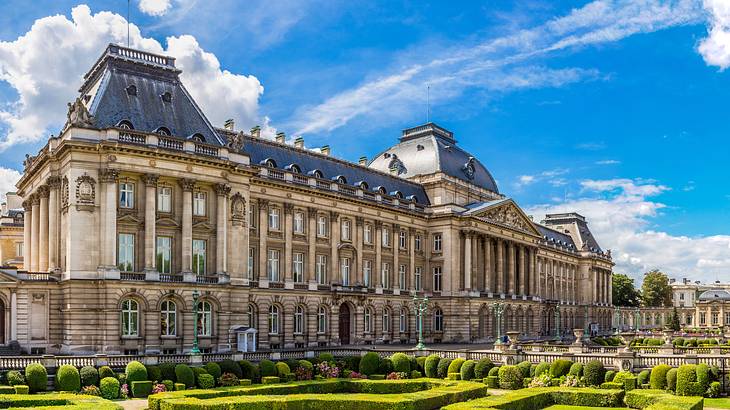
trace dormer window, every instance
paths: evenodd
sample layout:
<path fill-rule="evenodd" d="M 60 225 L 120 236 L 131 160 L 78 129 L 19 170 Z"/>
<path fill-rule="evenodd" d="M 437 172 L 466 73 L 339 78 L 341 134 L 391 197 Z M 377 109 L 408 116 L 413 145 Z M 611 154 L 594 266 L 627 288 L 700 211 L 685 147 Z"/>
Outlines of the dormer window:
<path fill-rule="evenodd" d="M 128 130 L 133 130 L 134 128 L 131 122 L 127 120 L 121 120 L 117 125 L 118 128 Z"/>
<path fill-rule="evenodd" d="M 301 170 L 299 166 L 295 164 L 291 164 L 284 168 L 291 172 L 296 174 L 300 174 L 301 172 Z"/>
<path fill-rule="evenodd" d="M 416 148 L 417 148 L 417 151 L 421 151 L 424 150 L 424 146 L 420 144 L 418 144 Z"/>
<path fill-rule="evenodd" d="M 131 96 L 136 96 L 137 94 L 137 89 L 136 85 L 132 84 L 128 86 L 127 85 L 126 90 L 127 94 Z"/>
<path fill-rule="evenodd" d="M 403 194 L 399 191 L 393 191 L 392 193 L 391 191 L 391 196 L 392 196 L 400 200 L 401 199 L 403 199 Z"/>
<path fill-rule="evenodd" d="M 385 188 L 381 186 L 377 187 L 376 186 L 375 190 L 378 194 L 382 195 L 386 195 L 387 192 Z"/>
<path fill-rule="evenodd" d="M 276 168 L 277 166 L 276 162 L 273 159 L 269 158 L 268 158 L 263 161 L 262 160 L 262 165 L 264 165 L 266 167 L 272 168 Z"/>
<path fill-rule="evenodd" d="M 310 175 L 316 178 L 321 179 L 323 178 L 323 173 L 319 170 L 314 170 L 309 172 Z"/>
<path fill-rule="evenodd" d="M 335 179 L 338 184 L 347 184 L 346 178 L 344 176 L 340 175 L 335 178 Z"/>
<path fill-rule="evenodd" d="M 200 133 L 196 133 L 192 135 L 190 139 L 191 139 L 196 142 L 198 142 L 205 143 L 206 141 L 205 137 L 201 134 Z"/>
<path fill-rule="evenodd" d="M 413 195 L 409 195 L 406 199 L 414 203 L 418 203 L 418 199 L 417 196 Z"/>
<path fill-rule="evenodd" d="M 357 184 L 356 184 L 358 187 L 364 191 L 368 190 L 368 186 L 367 182 L 363 181 L 361 181 Z"/>
<path fill-rule="evenodd" d="M 160 127 L 155 130 L 156 135 L 157 134 L 163 136 L 171 136 L 171 133 L 169 129 L 165 127 Z"/>
<path fill-rule="evenodd" d="M 167 91 L 160 95 L 163 102 L 170 103 L 172 99 L 172 94 L 168 91 Z"/>
<path fill-rule="evenodd" d="M 383 157 L 386 158 L 390 158 L 391 154 L 390 154 L 386 152 L 386 153 L 383 154 Z"/>

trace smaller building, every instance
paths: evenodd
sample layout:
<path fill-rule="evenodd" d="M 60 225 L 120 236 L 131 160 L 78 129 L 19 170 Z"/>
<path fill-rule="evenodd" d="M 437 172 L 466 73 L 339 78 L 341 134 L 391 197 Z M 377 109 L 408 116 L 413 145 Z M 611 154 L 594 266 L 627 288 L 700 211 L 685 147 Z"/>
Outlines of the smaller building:
<path fill-rule="evenodd" d="M 12 192 L 6 195 L 6 201 L 2 203 L 0 210 L 0 267 L 23 268 L 23 231 L 24 211 L 22 205 L 22 200 L 16 193 Z"/>

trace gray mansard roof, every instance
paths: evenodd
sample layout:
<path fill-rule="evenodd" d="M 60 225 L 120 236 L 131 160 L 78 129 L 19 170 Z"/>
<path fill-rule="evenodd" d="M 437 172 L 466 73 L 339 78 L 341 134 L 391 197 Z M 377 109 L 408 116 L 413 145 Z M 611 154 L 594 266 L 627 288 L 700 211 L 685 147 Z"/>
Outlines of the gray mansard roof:
<path fill-rule="evenodd" d="M 702 301 L 723 300 L 730 300 L 730 292 L 723 290 L 708 290 L 699 295 L 698 300 Z"/>

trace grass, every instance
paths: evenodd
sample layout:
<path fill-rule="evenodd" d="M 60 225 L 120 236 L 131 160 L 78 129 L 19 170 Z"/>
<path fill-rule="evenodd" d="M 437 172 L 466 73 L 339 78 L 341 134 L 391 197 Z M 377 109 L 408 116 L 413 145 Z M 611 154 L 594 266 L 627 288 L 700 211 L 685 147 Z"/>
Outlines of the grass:
<path fill-rule="evenodd" d="M 544 408 L 544 410 L 630 410 L 632 409 L 621 407 L 622 408 L 614 407 L 610 408 L 604 407 L 594 407 L 582 406 L 560 405 L 552 405 L 552 406 Z"/>
<path fill-rule="evenodd" d="M 706 398 L 704 401 L 705 407 L 711 408 L 726 409 L 730 409 L 730 398 Z"/>

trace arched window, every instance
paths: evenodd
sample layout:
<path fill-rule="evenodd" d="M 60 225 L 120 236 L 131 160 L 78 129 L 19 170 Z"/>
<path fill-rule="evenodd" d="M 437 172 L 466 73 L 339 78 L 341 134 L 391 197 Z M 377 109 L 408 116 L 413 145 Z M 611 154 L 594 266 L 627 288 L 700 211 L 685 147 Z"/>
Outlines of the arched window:
<path fill-rule="evenodd" d="M 325 307 L 324 306 L 320 306 L 318 310 L 317 321 L 317 331 L 322 334 L 326 333 L 327 327 L 327 311 Z"/>
<path fill-rule="evenodd" d="M 366 181 L 361 181 L 355 185 L 359 186 L 358 187 L 364 191 L 367 191 L 369 187 Z"/>
<path fill-rule="evenodd" d="M 249 304 L 248 307 L 247 313 L 248 325 L 250 328 L 257 328 L 256 311 L 255 307 L 253 304 Z"/>
<path fill-rule="evenodd" d="M 117 125 L 118 128 L 128 130 L 133 130 L 134 128 L 131 122 L 127 120 L 121 120 Z"/>
<path fill-rule="evenodd" d="M 337 183 L 342 184 L 347 184 L 347 181 L 345 177 L 341 175 L 338 175 L 335 179 Z"/>
<path fill-rule="evenodd" d="M 276 168 L 276 162 L 272 159 L 267 159 L 265 162 L 265 166 L 272 168 Z"/>
<path fill-rule="evenodd" d="M 206 141 L 205 137 L 201 134 L 199 133 L 195 133 L 189 138 L 192 140 L 196 142 L 200 142 L 202 143 L 206 142 Z"/>
<path fill-rule="evenodd" d="M 176 306 L 175 302 L 168 300 L 162 301 L 160 312 L 160 320 L 161 336 L 176 336 Z"/>
<path fill-rule="evenodd" d="M 279 334 L 280 324 L 279 309 L 276 305 L 272 305 L 269 310 L 269 333 L 274 334 Z"/>
<path fill-rule="evenodd" d="M 389 333 L 390 331 L 390 311 L 387 307 L 383 309 L 382 320 L 382 329 L 383 333 Z"/>
<path fill-rule="evenodd" d="M 125 299 L 122 303 L 121 319 L 122 327 L 122 336 L 139 336 L 139 307 L 138 302 L 132 299 Z"/>
<path fill-rule="evenodd" d="M 367 333 L 372 333 L 373 329 L 373 325 L 372 320 L 373 320 L 372 309 L 371 307 L 367 307 L 364 312 L 364 332 Z"/>
<path fill-rule="evenodd" d="M 417 196 L 413 195 L 409 195 L 406 199 L 411 202 L 416 203 L 418 203 L 418 199 Z"/>
<path fill-rule="evenodd" d="M 126 90 L 127 94 L 131 96 L 136 96 L 137 94 L 137 89 L 136 85 L 132 84 L 128 86 L 127 85 Z"/>
<path fill-rule="evenodd" d="M 158 127 L 155 131 L 156 134 L 163 136 L 170 136 L 171 134 L 170 130 L 168 128 L 164 127 Z"/>
<path fill-rule="evenodd" d="M 165 102 L 171 102 L 172 98 L 172 94 L 168 91 L 166 91 L 159 97 Z"/>
<path fill-rule="evenodd" d="M 295 308 L 294 323 L 294 333 L 297 334 L 301 334 L 303 333 L 304 325 L 304 309 L 302 306 L 298 306 Z"/>
<path fill-rule="evenodd" d="M 390 195 L 394 197 L 399 199 L 403 199 L 403 194 L 399 191 L 392 191 Z"/>
<path fill-rule="evenodd" d="M 386 195 L 386 191 L 387 192 L 385 188 L 381 186 L 380 186 L 376 188 L 376 192 L 380 194 L 381 195 Z"/>
<path fill-rule="evenodd" d="M 302 173 L 301 172 L 301 170 L 299 166 L 295 164 L 291 164 L 284 168 L 286 169 L 293 173 L 298 174 Z"/>
<path fill-rule="evenodd" d="M 434 311 L 433 316 L 433 330 L 437 332 L 443 332 L 443 314 L 442 309 L 438 308 Z"/>
<path fill-rule="evenodd" d="M 197 331 L 199 336 L 212 336 L 212 307 L 210 303 L 206 301 L 198 302 L 198 316 L 196 321 L 196 325 Z"/>
<path fill-rule="evenodd" d="M 399 332 L 402 333 L 408 332 L 407 331 L 408 326 L 407 321 L 408 317 L 407 314 L 407 310 L 404 308 L 400 310 L 399 321 Z"/>
<path fill-rule="evenodd" d="M 323 174 L 320 170 L 316 170 L 316 169 L 309 172 L 310 175 L 316 178 L 321 179 L 325 176 Z"/>

